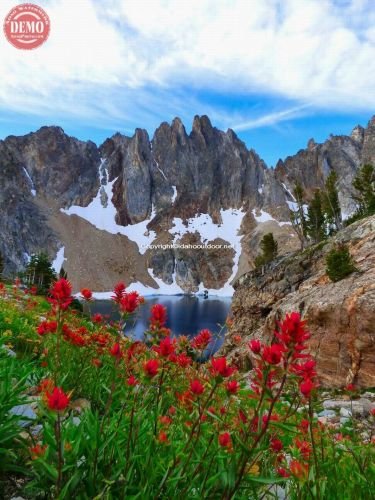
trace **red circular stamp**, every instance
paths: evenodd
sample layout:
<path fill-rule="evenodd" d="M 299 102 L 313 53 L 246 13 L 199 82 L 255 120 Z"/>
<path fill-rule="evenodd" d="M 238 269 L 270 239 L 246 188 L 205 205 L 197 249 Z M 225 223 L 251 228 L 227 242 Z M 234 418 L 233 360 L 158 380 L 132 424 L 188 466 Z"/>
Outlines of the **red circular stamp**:
<path fill-rule="evenodd" d="M 40 7 L 33 4 L 28 3 L 21 4 L 13 8 L 7 15 L 4 22 L 4 32 L 7 39 L 12 45 L 18 49 L 31 50 L 36 48 L 43 44 L 48 38 L 50 31 L 50 21 L 46 12 Z"/>

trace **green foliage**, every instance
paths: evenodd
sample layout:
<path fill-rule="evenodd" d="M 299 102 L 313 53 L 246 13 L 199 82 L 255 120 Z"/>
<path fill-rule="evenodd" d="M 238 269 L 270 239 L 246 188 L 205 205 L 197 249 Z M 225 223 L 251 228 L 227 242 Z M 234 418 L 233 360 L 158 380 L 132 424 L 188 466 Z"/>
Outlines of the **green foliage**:
<path fill-rule="evenodd" d="M 10 355 L 4 346 L 4 340 L 0 340 L 0 495 L 3 499 L 4 483 L 7 474 L 16 473 L 26 473 L 25 463 L 25 440 L 21 435 L 21 423 L 28 419 L 13 410 L 27 402 L 27 398 L 24 394 L 27 380 L 30 376 L 33 366 L 29 363 L 21 362 L 14 357 Z"/>
<path fill-rule="evenodd" d="M 306 222 L 306 232 L 313 242 L 317 243 L 323 240 L 326 236 L 326 230 L 325 217 L 322 204 L 322 195 L 320 190 L 316 190 L 313 197 L 308 206 Z"/>
<path fill-rule="evenodd" d="M 306 220 L 304 210 L 304 196 L 305 196 L 303 188 L 301 184 L 297 182 L 294 187 L 293 191 L 293 195 L 295 199 L 296 209 L 290 211 L 290 219 L 292 227 L 296 234 L 300 242 L 301 248 L 302 250 L 306 243 Z"/>
<path fill-rule="evenodd" d="M 56 279 L 56 274 L 48 257 L 44 252 L 37 255 L 32 255 L 30 261 L 27 265 L 23 275 L 24 280 L 26 284 L 30 287 L 34 285 L 37 286 L 38 292 L 42 294 L 46 294 L 50 287 L 52 282 Z"/>
<path fill-rule="evenodd" d="M 258 255 L 255 260 L 255 266 L 258 267 L 266 264 L 273 260 L 277 257 L 278 251 L 278 243 L 274 238 L 273 233 L 266 233 L 263 237 L 260 243 L 260 247 L 262 251 L 262 254 Z"/>
<path fill-rule="evenodd" d="M 330 227 L 335 229 L 337 231 L 342 228 L 342 223 L 341 210 L 338 195 L 338 191 L 336 186 L 337 182 L 337 174 L 333 169 L 327 177 L 324 190 L 322 194 L 322 207 L 325 214 L 326 220 Z"/>
<path fill-rule="evenodd" d="M 352 197 L 358 203 L 358 208 L 357 213 L 360 217 L 364 217 L 375 214 L 375 170 L 373 165 L 369 164 L 366 164 L 361 167 L 353 181 L 353 186 L 356 190 L 356 194 Z"/>
<path fill-rule="evenodd" d="M 262 393 L 257 394 L 239 372 L 213 372 L 212 360 L 201 364 L 191 357 L 191 363 L 183 368 L 169 352 L 158 351 L 165 333 L 154 324 L 152 348 L 122 336 L 122 323 L 110 325 L 74 313 L 70 310 L 56 311 L 41 297 L 31 297 L 9 286 L 0 299 L 0 338 L 13 345 L 18 357 L 12 358 L 0 349 L 0 470 L 4 476 L 15 473 L 27 481 L 19 496 L 26 498 L 86 499 L 145 498 L 212 498 L 265 499 L 275 497 L 277 484 L 284 488 L 285 496 L 291 500 L 313 498 L 336 500 L 355 498 L 372 499 L 375 486 L 375 450 L 373 445 L 362 441 L 367 422 L 352 420 L 339 430 L 320 425 L 314 415 L 321 410 L 321 404 L 313 394 L 308 401 L 302 397 L 300 389 L 301 376 L 296 374 L 296 360 L 285 354 L 281 362 L 272 360 L 265 364 L 265 350 L 255 357 L 259 373 L 250 380 Z M 33 394 L 33 401 L 38 407 L 27 441 L 19 434 L 26 429 L 20 425 L 22 419 L 9 410 L 27 401 L 27 394 Z M 45 381 L 57 385 L 70 395 L 71 403 L 60 411 L 48 407 L 46 390 L 39 389 Z M 172 344 L 175 354 L 190 353 L 193 348 L 189 341 L 180 337 Z M 39 335 L 34 330 L 45 319 L 59 323 L 55 332 Z M 145 362 L 158 359 L 158 372 L 152 377 L 145 373 Z M 197 378 L 205 389 L 202 394 L 192 393 L 190 383 Z M 17 337 L 23 337 L 23 342 L 35 347 L 26 352 L 18 350 Z M 302 324 L 292 321 L 293 334 L 303 336 Z M 230 436 L 230 446 L 223 446 L 218 437 L 227 432 Z M 237 382 L 238 390 L 232 393 L 228 390 L 228 382 Z M 120 344 L 121 356 L 111 352 L 115 343 Z M 280 448 L 275 451 L 271 445 L 276 437 Z M 279 473 L 280 465 L 289 476 L 285 477 Z M 300 467 L 293 472 L 292 461 Z M 297 362 L 304 366 L 306 357 Z M 280 331 L 288 331 L 286 323 Z M 132 375 L 136 382 L 128 383 Z M 77 335 L 84 343 L 77 342 Z"/>
<path fill-rule="evenodd" d="M 349 251 L 348 247 L 345 245 L 340 245 L 329 252 L 326 257 L 326 272 L 330 279 L 334 282 L 339 281 L 357 270 L 355 266 L 352 258 Z"/>

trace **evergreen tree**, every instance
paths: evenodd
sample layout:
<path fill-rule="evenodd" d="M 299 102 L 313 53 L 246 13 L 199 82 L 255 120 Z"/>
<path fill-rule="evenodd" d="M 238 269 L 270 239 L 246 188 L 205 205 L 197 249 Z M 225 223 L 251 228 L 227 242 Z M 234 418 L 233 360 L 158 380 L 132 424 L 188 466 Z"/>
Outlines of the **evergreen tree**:
<path fill-rule="evenodd" d="M 260 247 L 262 251 L 262 254 L 258 255 L 255 260 L 255 266 L 258 267 L 266 264 L 271 261 L 277 257 L 278 249 L 278 245 L 277 241 L 273 238 L 273 233 L 266 233 L 263 237 L 260 243 Z"/>
<path fill-rule="evenodd" d="M 366 164 L 361 167 L 353 181 L 353 186 L 356 190 L 356 194 L 352 198 L 357 202 L 358 206 L 357 214 L 362 217 L 370 215 L 375 214 L 375 172 L 374 165 Z"/>
<path fill-rule="evenodd" d="M 346 245 L 340 245 L 329 252 L 326 257 L 326 271 L 331 281 L 336 282 L 344 278 L 353 272 L 357 270 L 355 266 L 352 258 L 348 248 Z"/>
<path fill-rule="evenodd" d="M 320 190 L 316 190 L 314 196 L 308 206 L 306 222 L 306 229 L 307 235 L 312 239 L 313 243 L 317 243 L 321 241 L 325 238 L 326 234 L 325 218 L 322 206 L 322 198 Z"/>
<path fill-rule="evenodd" d="M 300 242 L 301 248 L 302 250 L 306 243 L 306 220 L 304 212 L 304 192 L 303 188 L 301 184 L 297 182 L 294 187 L 293 191 L 293 195 L 295 199 L 295 209 L 290 209 L 290 219 L 292 227 L 296 234 Z"/>
<path fill-rule="evenodd" d="M 52 282 L 56 279 L 56 274 L 48 258 L 47 254 L 41 253 L 37 255 L 32 255 L 28 264 L 26 267 L 24 275 L 25 277 L 25 282 L 30 286 L 34 285 L 38 287 L 38 291 L 41 293 L 46 293 L 50 287 Z"/>
<path fill-rule="evenodd" d="M 63 267 L 61 267 L 59 274 L 59 278 L 62 278 L 67 279 L 68 277 L 67 273 Z"/>
<path fill-rule="evenodd" d="M 327 223 L 337 231 L 342 228 L 342 220 L 340 204 L 339 205 L 338 191 L 336 186 L 337 182 L 337 176 L 336 172 L 332 170 L 328 176 L 325 183 L 325 187 L 322 199 L 324 212 L 325 212 Z"/>

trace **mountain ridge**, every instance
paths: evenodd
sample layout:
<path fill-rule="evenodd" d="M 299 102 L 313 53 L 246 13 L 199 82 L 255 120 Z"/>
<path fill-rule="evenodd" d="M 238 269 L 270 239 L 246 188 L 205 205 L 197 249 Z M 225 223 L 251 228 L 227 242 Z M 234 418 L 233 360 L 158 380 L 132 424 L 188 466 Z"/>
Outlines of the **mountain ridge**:
<path fill-rule="evenodd" d="M 278 238 L 281 251 L 292 250 L 298 245 L 289 225 L 289 208 L 293 202 L 292 185 L 300 181 L 309 197 L 333 168 L 337 172 L 340 203 L 346 216 L 355 209 L 351 196 L 351 181 L 360 165 L 366 161 L 375 163 L 375 116 L 366 128 L 355 126 L 350 136 L 330 136 L 323 144 L 310 140 L 307 147 L 277 163 L 272 169 L 230 129 L 225 132 L 213 127 L 208 117 L 196 115 L 189 135 L 179 117 L 159 125 L 151 139 L 145 129 L 136 129 L 132 138 L 116 133 L 98 146 L 91 141 L 81 141 L 66 134 L 60 126 L 45 127 L 24 136 L 9 136 L 0 142 L 0 207 L 4 216 L 0 225 L 0 250 L 5 257 L 5 268 L 8 275 L 22 269 L 31 254 L 46 249 L 53 260 L 64 246 L 66 259 L 64 265 L 77 291 L 86 277 L 94 290 L 103 291 L 110 285 L 106 278 L 97 279 L 87 266 L 83 265 L 86 259 L 94 268 L 102 267 L 101 259 L 107 256 L 101 240 L 116 247 L 116 258 L 103 266 L 111 276 L 138 285 L 142 292 L 158 293 L 178 288 L 182 292 L 197 292 L 207 288 L 214 293 L 231 292 L 230 281 L 252 268 L 259 241 L 264 232 L 273 231 Z M 204 244 L 214 241 L 215 234 L 220 235 L 222 243 L 234 243 L 234 250 L 210 252 L 204 248 L 197 251 L 175 249 L 142 251 L 138 241 L 155 244 L 191 243 Z M 85 234 L 93 250 L 79 234 Z M 226 232 L 232 236 L 225 240 Z M 118 271 L 108 271 L 111 266 Z"/>

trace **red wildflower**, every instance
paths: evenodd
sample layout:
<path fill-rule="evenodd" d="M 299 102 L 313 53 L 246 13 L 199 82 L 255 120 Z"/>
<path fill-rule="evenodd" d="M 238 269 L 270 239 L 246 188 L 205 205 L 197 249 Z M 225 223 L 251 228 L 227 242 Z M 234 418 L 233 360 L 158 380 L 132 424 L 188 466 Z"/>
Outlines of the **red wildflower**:
<path fill-rule="evenodd" d="M 158 436 L 158 442 L 162 444 L 168 444 L 169 442 L 167 433 L 163 431 L 161 431 Z"/>
<path fill-rule="evenodd" d="M 303 480 L 307 479 L 308 475 L 308 465 L 300 462 L 296 460 L 292 460 L 289 465 L 290 471 L 296 478 Z"/>
<path fill-rule="evenodd" d="M 258 339 L 254 339 L 250 341 L 249 346 L 251 351 L 255 354 L 259 354 L 261 350 L 262 345 L 260 341 Z"/>
<path fill-rule="evenodd" d="M 157 375 L 159 367 L 159 361 L 156 359 L 151 359 L 144 363 L 144 370 L 147 376 L 149 377 L 153 377 Z"/>
<path fill-rule="evenodd" d="M 190 407 L 192 402 L 192 393 L 188 390 L 181 393 L 176 393 L 176 396 L 179 402 L 183 405 L 187 407 Z"/>
<path fill-rule="evenodd" d="M 356 390 L 356 388 L 354 384 L 350 383 L 351 384 L 348 384 L 345 388 L 346 391 L 351 392 L 355 392 Z"/>
<path fill-rule="evenodd" d="M 272 438 L 270 441 L 270 448 L 274 453 L 278 453 L 283 449 L 283 445 L 282 441 L 277 438 Z"/>
<path fill-rule="evenodd" d="M 199 350 L 203 350 L 207 347 L 210 342 L 212 338 L 212 336 L 211 332 L 207 329 L 204 329 L 199 332 L 197 336 L 195 336 L 191 342 L 191 348 Z"/>
<path fill-rule="evenodd" d="M 61 411 L 66 409 L 69 403 L 70 397 L 66 394 L 64 392 L 61 388 L 57 387 L 55 387 L 52 392 L 46 395 L 47 399 L 47 404 L 50 409 L 56 411 Z"/>
<path fill-rule="evenodd" d="M 275 334 L 278 339 L 288 347 L 292 347 L 298 344 L 302 344 L 311 337 L 305 328 L 306 322 L 301 320 L 300 314 L 296 312 L 293 312 L 289 315 L 287 314 L 284 320 L 278 325 L 280 331 L 276 331 Z"/>
<path fill-rule="evenodd" d="M 34 446 L 29 448 L 29 450 L 31 457 L 32 460 L 35 460 L 43 456 L 44 455 L 47 448 L 47 445 L 41 446 L 43 445 L 37 444 Z"/>
<path fill-rule="evenodd" d="M 54 381 L 51 379 L 47 378 L 42 380 L 41 380 L 38 387 L 38 391 L 41 393 L 51 393 L 54 387 Z"/>
<path fill-rule="evenodd" d="M 168 427 L 172 422 L 172 418 L 166 415 L 159 417 L 159 422 L 160 420 L 161 425 Z"/>
<path fill-rule="evenodd" d="M 97 358 L 93 358 L 91 362 L 93 366 L 97 367 L 98 368 L 102 365 L 102 361 L 101 360 Z"/>
<path fill-rule="evenodd" d="M 136 355 L 143 352 L 144 351 L 146 347 L 145 344 L 139 341 L 134 341 L 130 346 L 127 351 L 127 357 L 129 361 L 136 359 Z"/>
<path fill-rule="evenodd" d="M 110 349 L 110 354 L 114 357 L 120 358 L 122 354 L 120 345 L 119 343 L 115 343 Z"/>
<path fill-rule="evenodd" d="M 168 413 L 173 416 L 174 415 L 176 414 L 176 408 L 173 406 L 172 406 L 168 409 Z"/>
<path fill-rule="evenodd" d="M 371 415 L 375 417 L 375 408 L 372 408 L 370 412 Z"/>
<path fill-rule="evenodd" d="M 311 451 L 311 447 L 309 442 L 302 440 L 301 440 L 297 438 L 295 441 L 295 444 L 298 449 L 303 457 L 304 459 L 308 460 L 310 456 Z"/>
<path fill-rule="evenodd" d="M 163 357 L 167 357 L 174 353 L 175 351 L 176 342 L 174 338 L 172 341 L 170 337 L 166 337 L 160 341 L 159 346 L 155 346 L 154 349 L 159 355 Z"/>
<path fill-rule="evenodd" d="M 73 297 L 71 296 L 72 290 L 72 286 L 70 282 L 64 278 L 61 278 L 53 284 L 50 290 L 50 296 L 49 301 L 55 306 L 57 306 L 64 310 L 67 309 L 70 304 L 73 300 Z"/>
<path fill-rule="evenodd" d="M 273 344 L 270 346 L 264 346 L 262 354 L 263 360 L 267 363 L 274 365 L 276 365 L 280 363 L 282 356 L 282 354 L 285 350 L 281 344 Z"/>
<path fill-rule="evenodd" d="M 236 370 L 236 368 L 228 366 L 227 365 L 227 361 L 225 357 L 218 357 L 216 358 L 212 358 L 211 361 L 211 373 L 215 376 L 219 376 L 219 375 L 225 378 L 231 376 Z"/>
<path fill-rule="evenodd" d="M 234 335 L 233 334 L 232 339 L 235 344 L 239 344 L 241 342 L 242 338 L 240 335 Z"/>
<path fill-rule="evenodd" d="M 302 432 L 305 433 L 308 431 L 309 425 L 309 421 L 305 419 L 304 419 L 302 420 L 301 421 L 299 427 Z"/>
<path fill-rule="evenodd" d="M 81 288 L 81 296 L 84 300 L 89 301 L 93 300 L 92 299 L 92 292 L 91 290 L 87 288 L 83 288 L 82 290 Z"/>
<path fill-rule="evenodd" d="M 151 311 L 151 316 L 150 320 L 151 324 L 160 327 L 165 325 L 167 317 L 167 312 L 166 307 L 160 304 L 156 304 L 152 306 Z"/>
<path fill-rule="evenodd" d="M 137 385 L 138 384 L 138 380 L 136 379 L 134 375 L 131 375 L 127 380 L 127 385 L 131 387 L 133 387 Z"/>
<path fill-rule="evenodd" d="M 109 338 L 108 334 L 93 334 L 91 338 L 96 343 L 101 347 L 105 347 L 108 343 L 109 342 Z"/>
<path fill-rule="evenodd" d="M 198 379 L 194 379 L 190 384 L 190 389 L 193 394 L 200 395 L 204 392 L 204 387 Z"/>
<path fill-rule="evenodd" d="M 57 322 L 55 321 L 49 321 L 51 322 L 46 321 L 42 321 L 37 328 L 37 333 L 42 336 L 47 334 L 56 332 L 57 328 Z"/>
<path fill-rule="evenodd" d="M 226 385 L 226 389 L 229 394 L 236 394 L 238 391 L 240 387 L 240 386 L 237 380 L 230 380 L 232 381 L 228 381 Z"/>
<path fill-rule="evenodd" d="M 317 374 L 315 370 L 316 363 L 314 359 L 309 359 L 303 363 L 297 364 L 292 365 L 292 370 L 297 374 L 305 379 L 308 378 L 312 378 L 316 376 Z"/>
<path fill-rule="evenodd" d="M 316 386 L 312 380 L 310 379 L 304 379 L 300 384 L 300 392 L 307 398 L 309 398 L 311 394 L 311 392 Z"/>
<path fill-rule="evenodd" d="M 219 434 L 218 438 L 219 444 L 219 445 L 224 448 L 228 448 L 230 447 L 232 443 L 230 434 L 227 432 L 226 432 Z"/>
<path fill-rule="evenodd" d="M 207 408 L 207 412 L 214 415 L 215 413 L 216 415 L 216 411 L 215 407 L 211 406 Z"/>
<path fill-rule="evenodd" d="M 138 293 L 138 292 L 133 291 L 135 292 L 126 293 L 123 295 L 119 302 L 120 310 L 124 313 L 132 313 L 136 310 L 140 303 L 140 298 L 141 298 Z"/>
<path fill-rule="evenodd" d="M 123 297 L 125 293 L 126 287 L 124 283 L 122 282 L 120 282 L 115 285 L 113 294 L 111 297 L 116 303 L 120 303 L 120 302 Z"/>
<path fill-rule="evenodd" d="M 32 287 L 31 285 L 30 292 L 32 295 L 36 295 L 36 294 L 38 290 L 36 285 L 33 285 Z"/>
<path fill-rule="evenodd" d="M 288 471 L 284 468 L 283 467 L 279 467 L 277 470 L 277 473 L 281 476 L 285 478 L 289 477 L 290 475 Z"/>
<path fill-rule="evenodd" d="M 247 422 L 247 418 L 244 412 L 240 409 L 238 413 L 239 419 L 240 419 L 242 423 L 246 423 Z"/>
<path fill-rule="evenodd" d="M 177 356 L 176 361 L 179 366 L 183 368 L 185 368 L 191 364 L 192 363 L 192 359 L 188 356 L 186 354 L 182 353 Z"/>
<path fill-rule="evenodd" d="M 92 317 L 92 321 L 95 323 L 101 323 L 103 320 L 103 316 L 99 313 L 95 313 Z"/>
<path fill-rule="evenodd" d="M 77 332 L 73 332 L 69 339 L 69 340 L 71 343 L 71 344 L 81 347 L 86 345 L 86 341 L 84 337 Z"/>

